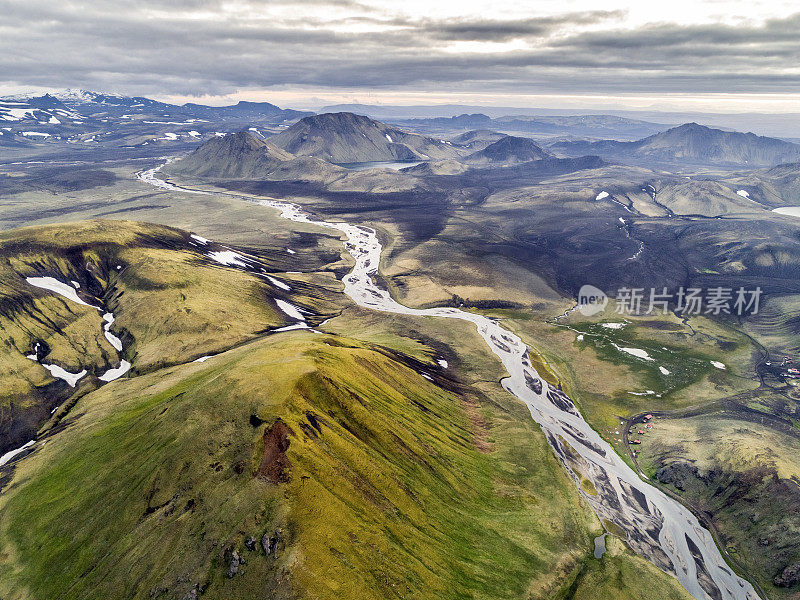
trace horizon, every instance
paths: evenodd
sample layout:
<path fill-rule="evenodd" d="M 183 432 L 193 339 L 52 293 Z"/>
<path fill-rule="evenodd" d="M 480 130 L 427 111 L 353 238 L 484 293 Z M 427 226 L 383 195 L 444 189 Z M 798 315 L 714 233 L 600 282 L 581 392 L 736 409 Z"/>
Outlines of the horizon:
<path fill-rule="evenodd" d="M 486 101 L 480 105 L 480 98 L 458 103 L 457 98 L 443 99 L 437 102 L 420 96 L 417 101 L 389 102 L 384 100 L 332 97 L 327 100 L 323 98 L 313 98 L 311 102 L 293 104 L 283 103 L 274 97 L 282 94 L 258 93 L 251 92 L 215 97 L 191 96 L 174 96 L 166 94 L 146 94 L 128 93 L 99 89 L 90 89 L 73 87 L 59 88 L 41 88 L 21 87 L 2 90 L 0 99 L 41 97 L 47 95 L 59 98 L 70 92 L 82 92 L 121 97 L 142 97 L 177 106 L 196 104 L 214 107 L 231 106 L 240 102 L 269 103 L 284 109 L 304 110 L 318 112 L 326 108 L 345 106 L 360 106 L 380 108 L 428 108 L 485 109 L 491 112 L 506 110 L 535 111 L 540 110 L 553 113 L 598 114 L 609 114 L 630 112 L 697 115 L 770 115 L 783 116 L 800 115 L 800 106 L 790 111 L 788 101 L 784 110 L 743 110 L 739 108 L 727 110 L 701 110 L 705 103 L 720 102 L 720 98 L 691 99 L 694 103 L 690 109 L 662 107 L 655 103 L 645 104 L 643 97 L 629 104 L 614 102 L 615 98 L 606 98 L 607 106 L 584 101 L 593 96 L 535 96 L 549 99 L 526 105 L 513 105 Z M 563 102 L 555 102 L 567 98 L 574 100 L 574 105 L 565 106 Z M 548 101 L 554 104 L 548 107 Z M 770 99 L 776 104 L 777 99 Z"/>
<path fill-rule="evenodd" d="M 399 8 L 384 0 L 351 1 L 316 0 L 312 3 L 192 0 L 177 4 L 154 0 L 120 11 L 115 2 L 90 2 L 79 7 L 40 0 L 25 3 L 3 0 L 6 33 L 0 43 L 0 96 L 31 90 L 39 93 L 74 87 L 176 103 L 195 102 L 216 106 L 246 100 L 314 110 L 326 105 L 355 103 L 386 106 L 465 104 L 477 106 L 604 111 L 608 110 L 780 114 L 797 112 L 800 72 L 794 67 L 800 54 L 795 34 L 800 16 L 792 2 L 749 3 L 739 0 L 678 1 L 666 6 L 643 6 L 631 0 L 607 1 L 600 10 L 588 0 L 547 1 L 529 5 L 496 8 L 488 15 L 480 2 L 444 2 L 432 7 L 415 0 Z M 51 52 L 38 52 L 45 40 Z"/>

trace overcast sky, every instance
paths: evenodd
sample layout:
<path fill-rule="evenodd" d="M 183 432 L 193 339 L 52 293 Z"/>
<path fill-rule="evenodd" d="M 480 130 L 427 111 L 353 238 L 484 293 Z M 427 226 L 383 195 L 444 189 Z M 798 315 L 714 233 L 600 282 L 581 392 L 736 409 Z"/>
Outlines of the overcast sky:
<path fill-rule="evenodd" d="M 73 87 L 178 101 L 200 100 L 216 104 L 238 99 L 261 99 L 299 108 L 339 102 L 413 104 L 453 102 L 507 106 L 740 110 L 800 112 L 800 6 L 796 1 L 670 0 L 666 2 L 624 1 L 546 0 L 507 2 L 508 8 L 497 8 L 497 2 L 414 0 L 322 0 L 253 2 L 248 0 L 0 0 L 0 94 Z"/>

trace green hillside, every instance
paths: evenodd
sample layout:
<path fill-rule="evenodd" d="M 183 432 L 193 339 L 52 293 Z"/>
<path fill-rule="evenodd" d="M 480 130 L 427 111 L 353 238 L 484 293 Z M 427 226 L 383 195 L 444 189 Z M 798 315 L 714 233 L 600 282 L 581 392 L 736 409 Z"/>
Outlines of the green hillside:
<path fill-rule="evenodd" d="M 443 334 L 456 370 L 436 371 L 430 340 L 447 329 L 434 320 L 418 320 L 414 327 L 371 313 L 371 321 L 347 309 L 328 334 L 305 331 L 269 332 L 277 314 L 259 279 L 240 270 L 203 264 L 196 249 L 181 247 L 184 232 L 130 223 L 61 227 L 58 245 L 37 248 L 37 263 L 4 247 L 8 263 L 59 268 L 64 276 L 75 274 L 75 261 L 60 262 L 62 244 L 83 243 L 80 261 L 92 254 L 101 263 L 127 258 L 119 280 L 109 276 L 136 368 L 129 377 L 98 387 L 94 384 L 75 390 L 75 403 L 26 458 L 2 470 L 0 498 L 0 595 L 3 599 L 108 598 L 504 598 L 625 598 L 648 582 L 642 598 L 687 598 L 679 584 L 614 541 L 603 559 L 590 558 L 600 526 L 523 406 L 495 383 L 496 363 L 476 367 L 475 357 L 485 352 L 473 333 L 460 336 L 459 345 Z M 297 283 L 291 299 L 323 315 L 346 306 L 346 299 L 329 287 Z M 174 247 L 137 246 L 116 228 L 124 228 L 133 239 L 173 239 Z M 243 304 L 243 325 L 224 329 L 228 306 Z M 45 245 L 42 229 L 7 233 L 4 239 L 36 239 Z M 106 226 L 116 233 L 114 245 L 86 238 Z M 169 308 L 178 292 L 197 305 L 188 312 Z M 226 346 L 230 349 L 201 363 L 189 361 L 197 354 Z M 36 315 L 63 310 L 46 297 Z M 150 305 L 139 295 L 158 288 Z M 160 346 L 159 327 L 172 337 Z M 141 359 L 163 353 L 164 363 Z"/>

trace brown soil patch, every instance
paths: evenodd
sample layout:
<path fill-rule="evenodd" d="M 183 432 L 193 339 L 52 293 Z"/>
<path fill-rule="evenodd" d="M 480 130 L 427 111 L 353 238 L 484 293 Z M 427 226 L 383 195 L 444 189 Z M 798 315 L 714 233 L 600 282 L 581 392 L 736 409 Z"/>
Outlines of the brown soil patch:
<path fill-rule="evenodd" d="M 475 445 L 478 450 L 483 453 L 489 453 L 494 450 L 494 445 L 488 441 L 489 430 L 487 422 L 480 411 L 480 403 L 476 400 L 463 397 L 461 403 L 472 425 L 473 439 Z"/>
<path fill-rule="evenodd" d="M 289 434 L 293 433 L 290 429 L 282 420 L 278 419 L 275 423 L 266 430 L 263 437 L 264 445 L 263 453 L 257 476 L 275 484 L 288 482 L 290 478 L 291 465 L 286 455 L 290 443 Z"/>

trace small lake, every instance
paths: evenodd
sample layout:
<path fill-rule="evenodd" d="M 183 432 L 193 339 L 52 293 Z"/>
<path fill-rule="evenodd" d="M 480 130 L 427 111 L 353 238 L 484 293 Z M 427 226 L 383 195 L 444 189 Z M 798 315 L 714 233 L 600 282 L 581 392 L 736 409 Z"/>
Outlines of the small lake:
<path fill-rule="evenodd" d="M 772 213 L 773 212 L 778 214 L 791 216 L 796 217 L 800 217 L 800 206 L 787 206 L 789 207 L 784 207 L 773 209 Z"/>
<path fill-rule="evenodd" d="M 594 558 L 599 559 L 603 556 L 606 550 L 606 534 L 604 534 L 599 536 L 594 539 L 595 546 L 594 551 Z"/>
<path fill-rule="evenodd" d="M 424 161 L 371 161 L 369 162 L 343 163 L 338 163 L 339 166 L 355 171 L 361 171 L 374 168 L 382 168 L 386 169 L 397 170 L 418 165 Z"/>

